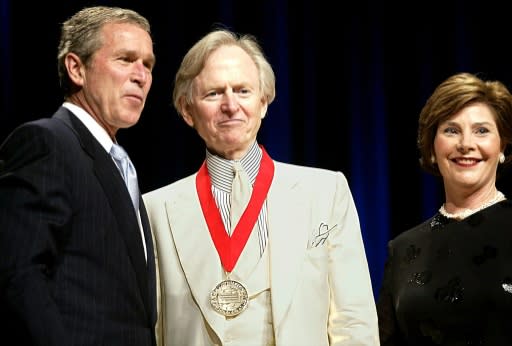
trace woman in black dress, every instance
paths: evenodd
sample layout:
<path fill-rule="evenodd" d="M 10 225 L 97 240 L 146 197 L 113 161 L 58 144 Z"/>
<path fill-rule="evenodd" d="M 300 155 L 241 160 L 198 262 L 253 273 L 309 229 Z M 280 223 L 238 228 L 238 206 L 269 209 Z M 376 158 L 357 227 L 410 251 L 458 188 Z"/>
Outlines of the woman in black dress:
<path fill-rule="evenodd" d="M 386 263 L 383 282 L 377 304 L 381 345 L 390 345 L 512 345 L 512 204 L 496 187 L 497 171 L 509 162 L 512 139 L 512 95 L 500 81 L 485 81 L 470 73 L 461 73 L 450 77 L 438 86 L 421 111 L 419 119 L 418 144 L 421 155 L 420 164 L 425 170 L 442 178 L 446 201 L 433 217 L 392 239 L 388 245 L 389 256 Z"/>

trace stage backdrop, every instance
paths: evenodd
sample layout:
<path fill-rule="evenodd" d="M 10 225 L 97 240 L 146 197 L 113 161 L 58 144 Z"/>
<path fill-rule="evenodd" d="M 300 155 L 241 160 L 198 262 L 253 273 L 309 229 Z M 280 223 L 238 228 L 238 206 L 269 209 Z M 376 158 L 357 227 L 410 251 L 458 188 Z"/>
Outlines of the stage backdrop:
<path fill-rule="evenodd" d="M 215 26 L 221 25 L 238 32 L 256 35 L 265 50 L 277 76 L 277 96 L 264 120 L 259 139 L 273 158 L 281 161 L 342 171 L 347 176 L 358 209 L 376 297 L 381 283 L 388 239 L 432 216 L 444 199 L 440 182 L 419 169 L 416 141 L 417 118 L 422 106 L 437 84 L 453 73 L 467 71 L 502 80 L 508 87 L 512 87 L 512 74 L 510 50 L 510 13 L 504 3 L 489 1 L 433 1 L 415 2 L 407 6 L 387 1 L 361 1 L 350 3 L 312 0 L 300 1 L 266 0 L 248 2 L 223 0 L 199 1 L 65 1 L 27 3 L 11 0 L 0 0 L 0 142 L 16 126 L 25 121 L 51 115 L 62 102 L 57 76 L 56 61 L 59 26 L 70 14 L 87 5 L 98 4 L 132 7 L 151 20 L 157 58 L 152 89 L 142 118 L 134 128 L 119 132 L 119 140 L 128 150 L 139 172 L 141 189 L 146 192 L 195 172 L 204 158 L 204 148 L 201 140 L 179 117 L 172 106 L 171 96 L 174 75 L 184 54 L 193 43 Z M 512 194 L 509 174 L 500 183 L 500 188 L 508 195 Z"/>

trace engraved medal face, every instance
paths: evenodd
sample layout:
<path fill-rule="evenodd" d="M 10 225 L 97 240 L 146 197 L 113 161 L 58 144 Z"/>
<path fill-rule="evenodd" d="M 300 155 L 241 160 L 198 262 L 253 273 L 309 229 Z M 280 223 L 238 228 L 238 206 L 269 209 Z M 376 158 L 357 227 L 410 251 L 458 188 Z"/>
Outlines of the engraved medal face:
<path fill-rule="evenodd" d="M 248 294 L 246 288 L 239 282 L 227 279 L 221 282 L 213 289 L 210 295 L 210 302 L 215 311 L 227 317 L 236 316 L 246 309 L 248 304 Z"/>

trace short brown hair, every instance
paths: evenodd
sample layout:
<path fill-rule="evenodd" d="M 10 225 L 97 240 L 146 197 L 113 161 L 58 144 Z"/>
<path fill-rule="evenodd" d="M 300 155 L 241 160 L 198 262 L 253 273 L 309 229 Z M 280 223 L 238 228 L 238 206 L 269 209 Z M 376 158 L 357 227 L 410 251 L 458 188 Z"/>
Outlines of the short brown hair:
<path fill-rule="evenodd" d="M 512 141 L 512 97 L 506 86 L 501 81 L 486 81 L 470 73 L 458 73 L 443 81 L 434 91 L 422 109 L 419 118 L 417 140 L 417 144 L 421 155 L 420 164 L 426 171 L 435 175 L 440 175 L 438 167 L 432 160 L 434 153 L 434 141 L 439 125 L 469 105 L 476 103 L 487 104 L 494 115 L 498 130 L 502 147 L 506 158 L 505 163 L 510 161 L 509 151 Z"/>
<path fill-rule="evenodd" d="M 72 84 L 69 78 L 64 61 L 66 56 L 70 52 L 75 53 L 86 66 L 89 62 L 93 54 L 102 47 L 102 39 L 101 30 L 104 25 L 110 23 L 129 23 L 137 25 L 150 34 L 150 25 L 147 19 L 133 10 L 116 7 L 99 6 L 83 8 L 64 22 L 61 28 L 61 34 L 57 57 L 58 65 L 58 72 L 61 88 L 66 96 L 70 95 L 72 88 Z"/>

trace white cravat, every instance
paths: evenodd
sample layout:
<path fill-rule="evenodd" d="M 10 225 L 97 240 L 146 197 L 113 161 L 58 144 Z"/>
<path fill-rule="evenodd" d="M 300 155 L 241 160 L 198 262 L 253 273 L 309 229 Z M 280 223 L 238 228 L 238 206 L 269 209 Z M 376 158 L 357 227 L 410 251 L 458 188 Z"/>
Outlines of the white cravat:
<path fill-rule="evenodd" d="M 139 209 L 139 196 L 140 196 L 135 167 L 134 167 L 125 150 L 118 144 L 114 143 L 110 151 L 111 156 L 113 157 L 116 164 L 125 182 L 131 197 L 136 213 Z"/>
<path fill-rule="evenodd" d="M 231 227 L 230 234 L 231 236 L 251 197 L 252 189 L 249 178 L 247 174 L 239 162 L 235 161 L 233 166 L 234 174 L 234 178 L 232 183 L 231 196 L 231 204 L 230 219 Z"/>

